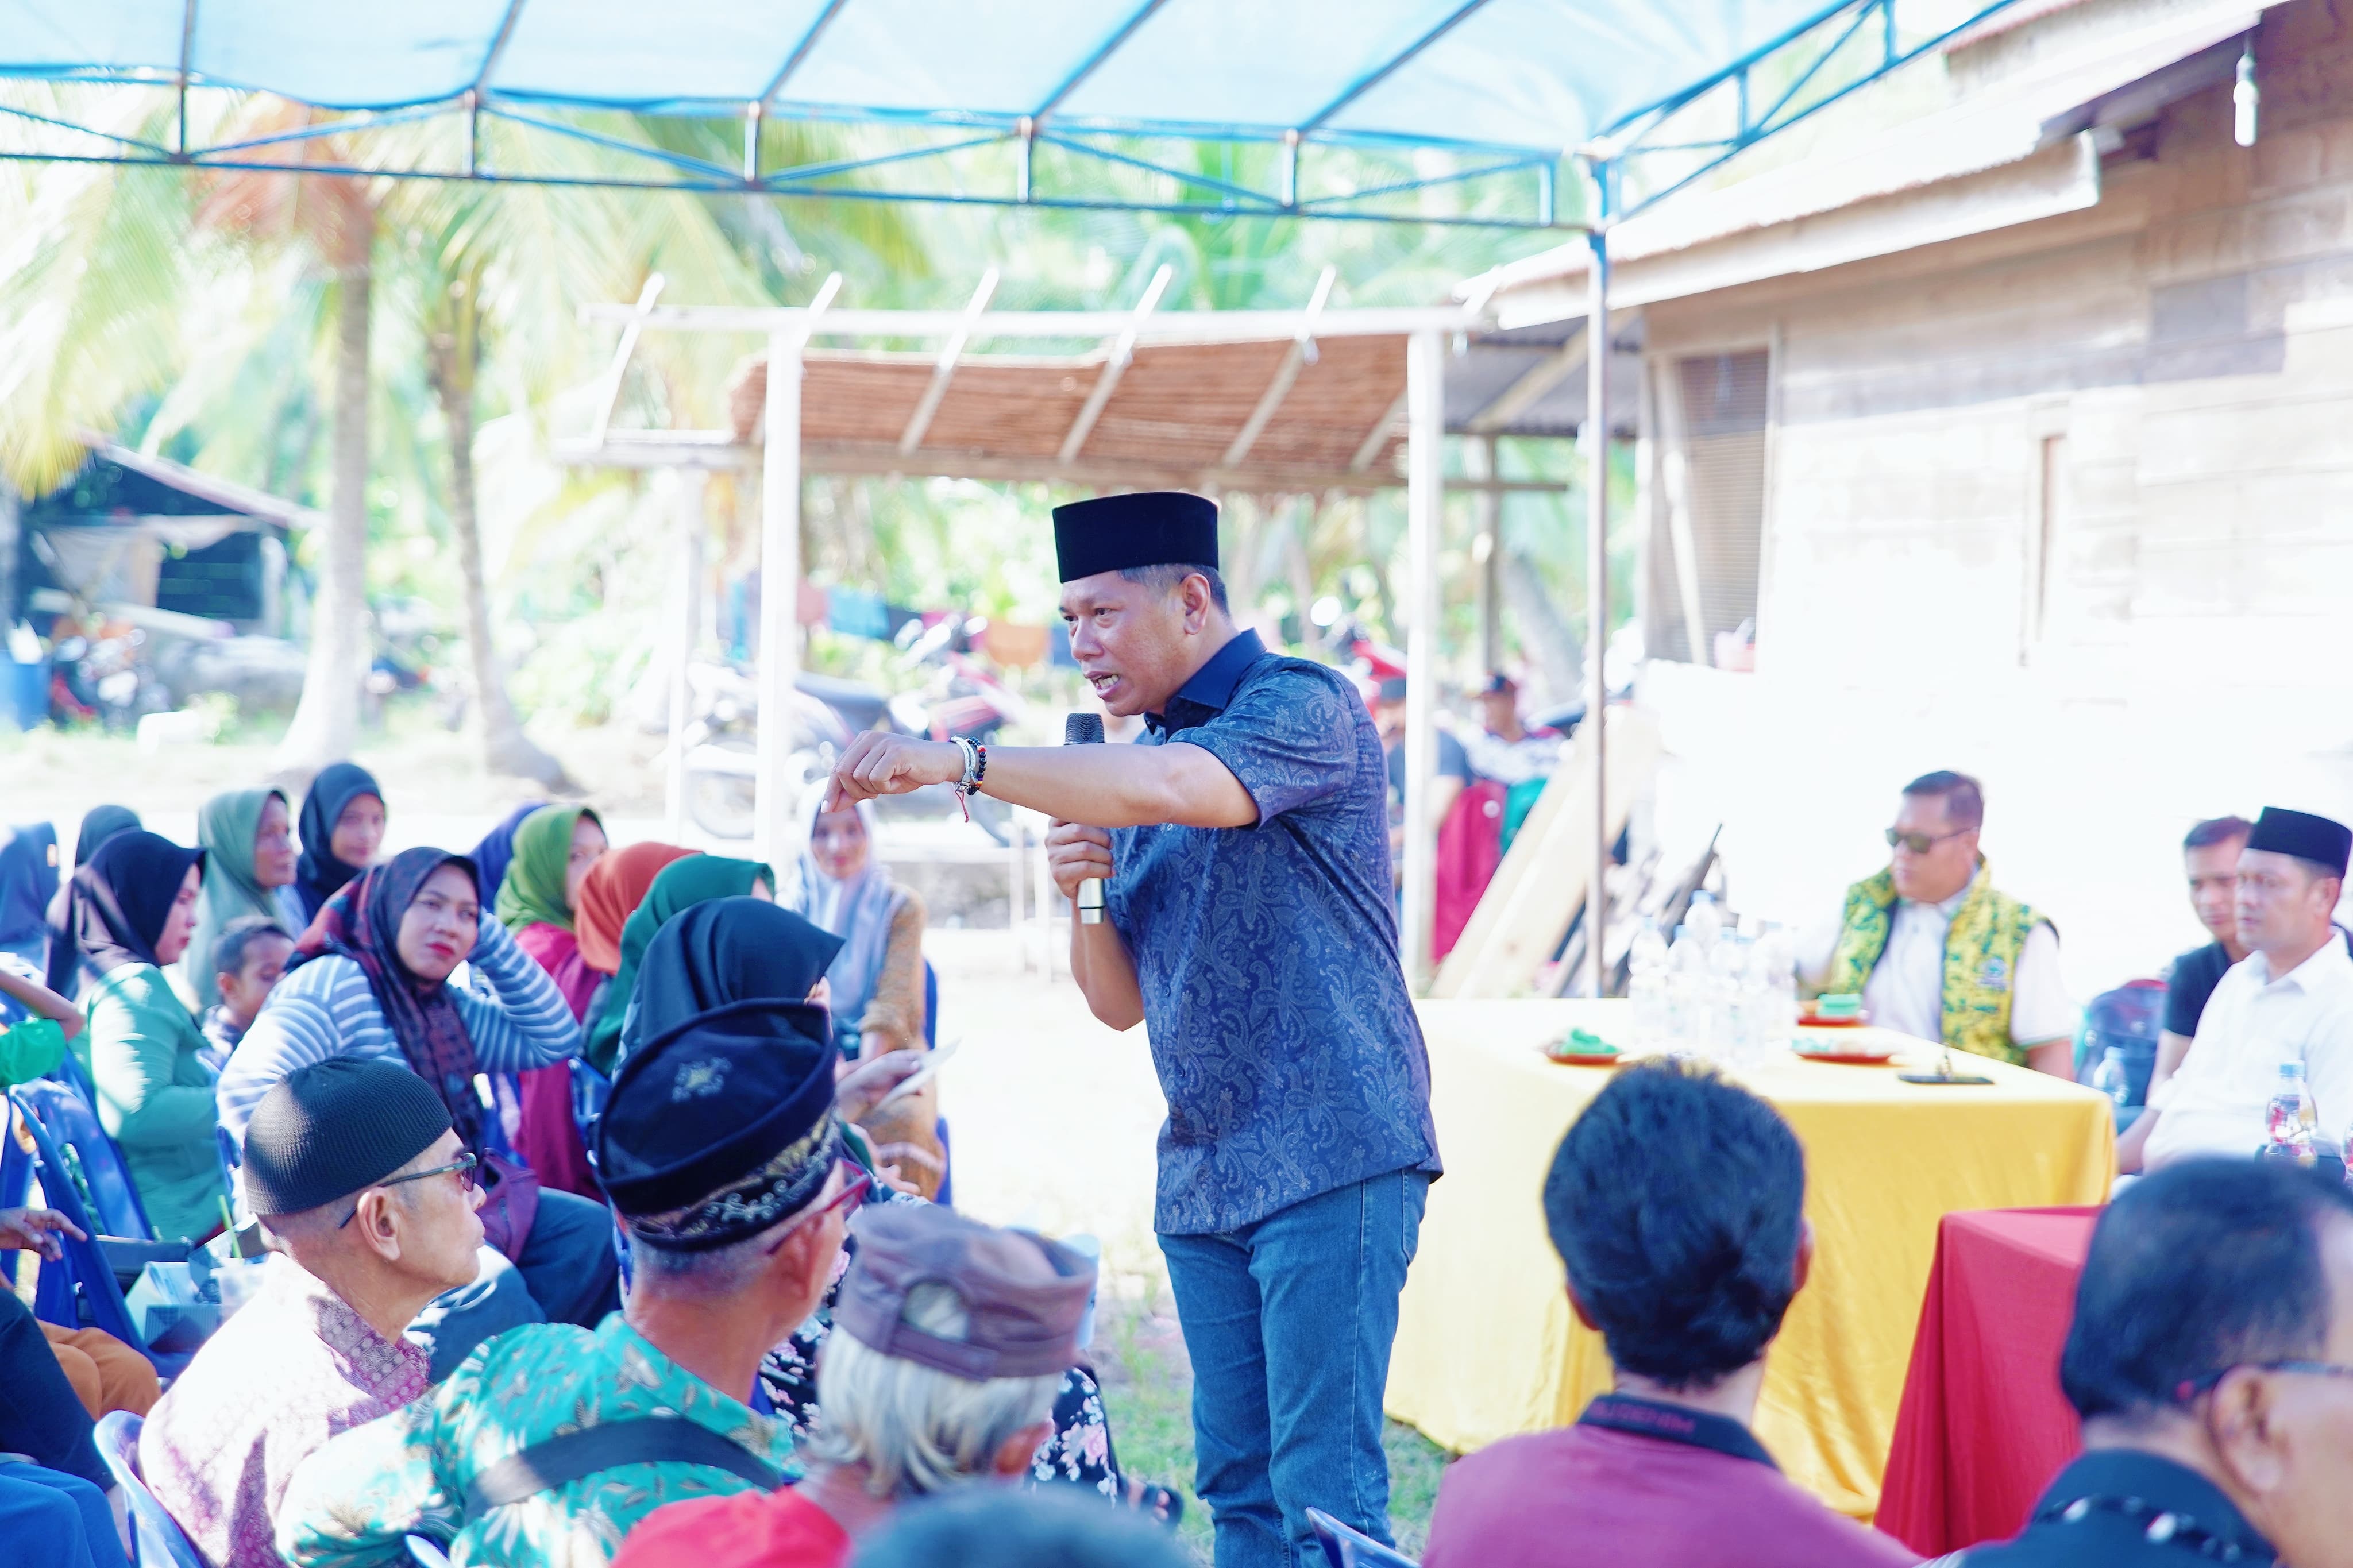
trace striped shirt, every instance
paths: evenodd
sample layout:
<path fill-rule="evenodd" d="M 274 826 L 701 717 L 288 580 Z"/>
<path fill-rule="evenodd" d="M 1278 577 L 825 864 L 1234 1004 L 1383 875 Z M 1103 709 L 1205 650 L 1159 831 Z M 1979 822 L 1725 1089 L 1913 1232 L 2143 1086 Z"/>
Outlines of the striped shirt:
<path fill-rule="evenodd" d="M 216 1089 L 219 1122 L 241 1151 L 248 1120 L 269 1088 L 299 1068 L 341 1056 L 406 1061 L 358 963 L 337 954 L 308 961 L 281 980 L 232 1056 Z M 549 975 L 521 949 L 502 925 L 486 913 L 470 961 L 477 989 L 451 984 L 451 994 L 473 1046 L 480 1071 L 512 1072 L 550 1065 L 578 1054 L 584 1039 L 569 1008 Z"/>

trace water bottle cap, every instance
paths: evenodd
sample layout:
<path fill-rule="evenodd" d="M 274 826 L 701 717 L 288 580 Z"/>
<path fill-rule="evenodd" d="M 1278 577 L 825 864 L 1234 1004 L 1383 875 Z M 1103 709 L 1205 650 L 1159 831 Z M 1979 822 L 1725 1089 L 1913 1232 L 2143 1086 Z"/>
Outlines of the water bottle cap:
<path fill-rule="evenodd" d="M 1675 928 L 1675 938 L 1679 941 L 1683 939 L 1688 931 L 1688 926 L 1683 923 L 1678 923 Z"/>
<path fill-rule="evenodd" d="M 2304 1064 L 2299 1060 L 2281 1063 L 2279 1069 L 2281 1078 L 2300 1078 L 2304 1076 Z"/>

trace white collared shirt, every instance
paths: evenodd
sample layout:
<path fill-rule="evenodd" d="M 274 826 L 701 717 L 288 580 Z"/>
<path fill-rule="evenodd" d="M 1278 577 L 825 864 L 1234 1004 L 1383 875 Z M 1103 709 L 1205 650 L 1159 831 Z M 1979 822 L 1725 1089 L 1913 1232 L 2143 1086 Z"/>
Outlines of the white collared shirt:
<path fill-rule="evenodd" d="M 2301 1060 L 2322 1131 L 2341 1145 L 2353 1123 L 2353 963 L 2345 942 L 2333 933 L 2319 950 L 2297 967 L 2274 980 L 2265 954 L 2255 952 L 2226 972 L 2208 1002 L 2190 1047 L 2174 1076 L 2150 1100 L 2162 1113 L 2144 1150 L 2148 1169 L 2174 1159 L 2200 1154 L 2253 1155 L 2267 1140 L 2266 1105 L 2278 1089 L 2282 1064 Z"/>
<path fill-rule="evenodd" d="M 1900 899 L 1893 911 L 1887 944 L 1864 985 L 1863 999 L 1872 1024 L 1932 1042 L 1941 1041 L 1945 944 L 1950 924 L 1982 869 L 1957 893 L 1934 905 Z M 2050 923 L 2038 921 L 2022 944 L 2011 981 L 2010 1035 L 2013 1044 L 2033 1045 L 2073 1035 L 2076 1012 L 2066 994 L 2060 967 L 2057 937 Z M 1806 976 L 1815 985 L 1826 979 L 1839 932 L 1831 927 L 1807 957 Z"/>

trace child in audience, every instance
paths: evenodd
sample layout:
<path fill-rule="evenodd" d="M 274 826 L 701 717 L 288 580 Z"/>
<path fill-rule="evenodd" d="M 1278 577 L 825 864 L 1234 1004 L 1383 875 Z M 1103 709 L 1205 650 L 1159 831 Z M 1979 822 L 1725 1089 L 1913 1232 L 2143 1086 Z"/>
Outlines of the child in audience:
<path fill-rule="evenodd" d="M 254 914 L 233 921 L 223 931 L 213 952 L 220 1002 L 206 1012 L 200 1026 L 209 1044 L 199 1055 L 217 1074 L 250 1026 L 282 975 L 295 941 L 276 920 Z"/>

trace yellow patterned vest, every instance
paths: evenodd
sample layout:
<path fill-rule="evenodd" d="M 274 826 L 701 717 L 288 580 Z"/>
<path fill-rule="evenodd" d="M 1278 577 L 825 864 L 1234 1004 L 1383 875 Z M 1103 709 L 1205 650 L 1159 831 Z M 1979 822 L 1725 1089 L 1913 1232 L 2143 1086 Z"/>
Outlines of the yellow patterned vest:
<path fill-rule="evenodd" d="M 1985 859 L 1979 857 L 1978 874 L 1947 930 L 1943 959 L 1940 1031 L 1947 1046 L 1995 1059 L 2022 1064 L 2025 1056 L 2012 1041 L 2010 1026 L 2013 984 L 2019 956 L 2031 931 L 2044 920 L 2031 907 L 1993 889 Z M 1888 943 L 1896 895 L 1891 870 L 1884 870 L 1848 889 L 1840 934 L 1823 991 L 1827 994 L 1861 993 Z"/>

